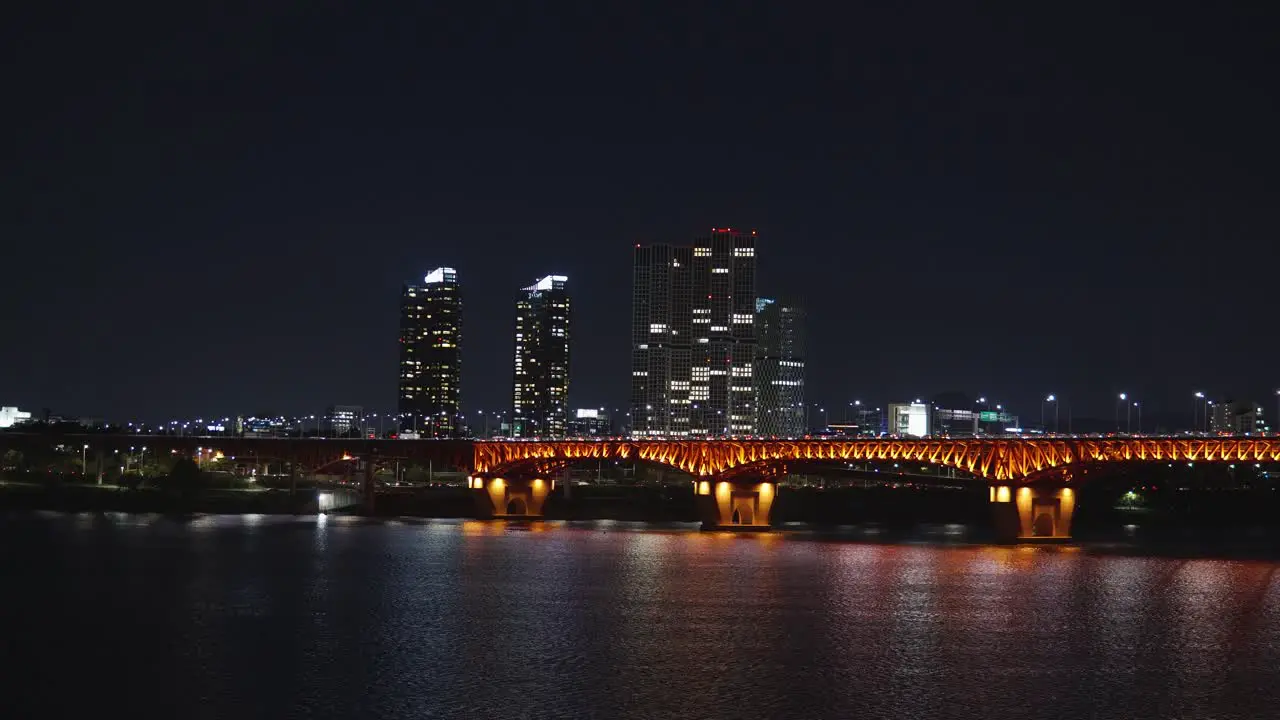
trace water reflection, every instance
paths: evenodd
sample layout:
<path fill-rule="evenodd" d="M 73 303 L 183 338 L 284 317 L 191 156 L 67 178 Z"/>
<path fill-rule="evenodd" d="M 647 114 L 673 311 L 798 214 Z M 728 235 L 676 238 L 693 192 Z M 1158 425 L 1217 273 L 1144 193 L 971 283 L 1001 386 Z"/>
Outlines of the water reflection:
<path fill-rule="evenodd" d="M 682 524 L 662 528 L 632 523 L 377 522 L 343 516 L 167 517 L 31 514 L 0 523 L 0 547 L 8 549 L 5 632 L 13 717 L 52 717 L 99 711 L 104 696 L 121 710 L 162 707 L 173 716 L 548 717 L 1270 717 L 1280 692 L 1280 586 L 1272 563 L 1098 556 L 1062 548 L 936 547 L 805 541 L 776 534 L 699 533 Z M 67 678 L 68 658 L 75 658 L 77 692 L 45 693 L 49 678 Z"/>

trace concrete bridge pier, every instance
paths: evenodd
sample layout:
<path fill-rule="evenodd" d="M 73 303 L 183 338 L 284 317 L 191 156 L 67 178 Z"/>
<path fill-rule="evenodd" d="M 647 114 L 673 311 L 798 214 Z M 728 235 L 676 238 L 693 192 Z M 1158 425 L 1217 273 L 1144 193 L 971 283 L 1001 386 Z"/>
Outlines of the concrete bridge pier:
<path fill-rule="evenodd" d="M 555 481 L 543 478 L 490 478 L 482 476 L 469 477 L 469 485 L 475 495 L 481 518 L 510 519 L 541 519 L 544 515 L 543 509 L 547 496 L 555 489 Z"/>
<path fill-rule="evenodd" d="M 1070 539 L 1072 522 L 1076 501 L 1076 490 L 1070 487 L 1057 485 L 1042 485 L 1015 487 L 1004 485 L 994 485 L 989 488 L 990 501 L 998 542 L 1062 542 Z"/>
<path fill-rule="evenodd" d="M 375 473 L 375 456 L 372 452 L 364 456 L 362 460 L 364 467 L 362 487 L 364 514 L 369 515 L 373 515 L 375 511 L 376 496 Z"/>
<path fill-rule="evenodd" d="M 770 529 L 770 515 L 777 489 L 777 483 L 761 478 L 750 478 L 718 479 L 714 477 L 705 477 L 694 481 L 695 497 L 703 530 L 766 531 Z"/>

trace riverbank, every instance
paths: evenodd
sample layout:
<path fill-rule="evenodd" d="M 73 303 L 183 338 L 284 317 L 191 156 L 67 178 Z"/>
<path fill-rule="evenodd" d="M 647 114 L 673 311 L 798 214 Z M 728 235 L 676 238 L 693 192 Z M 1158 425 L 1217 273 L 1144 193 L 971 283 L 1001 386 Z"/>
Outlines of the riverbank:
<path fill-rule="evenodd" d="M 315 491 L 292 493 L 286 490 L 264 489 L 203 489 L 193 493 L 184 494 L 151 488 L 127 488 L 122 486 L 75 484 L 46 485 L 6 482 L 0 484 L 0 508 L 10 509 L 82 512 L 105 511 L 147 513 L 275 514 L 313 513 L 318 510 Z"/>
<path fill-rule="evenodd" d="M 383 518 L 473 519 L 479 516 L 476 494 L 463 487 L 445 486 L 380 489 L 372 512 L 366 512 L 358 489 L 204 488 L 181 494 L 170 490 L 73 483 L 39 483 L 0 482 L 0 510 L 185 514 L 315 514 L 323 510 Z M 824 539 L 870 542 L 991 543 L 996 539 L 989 503 L 983 493 L 945 489 L 925 490 L 789 487 L 779 492 L 773 515 L 774 528 Z M 1199 502 L 1166 509 L 1125 509 L 1083 502 L 1077 513 L 1071 546 L 1113 554 L 1166 554 L 1183 557 L 1210 556 L 1247 556 L 1274 557 L 1280 555 L 1280 526 L 1259 515 L 1256 495 L 1241 494 L 1235 503 L 1219 495 L 1212 504 Z M 699 521 L 692 489 L 682 485 L 587 485 L 551 495 L 544 508 L 546 521 L 582 521 L 605 520 L 640 523 L 694 523 Z"/>

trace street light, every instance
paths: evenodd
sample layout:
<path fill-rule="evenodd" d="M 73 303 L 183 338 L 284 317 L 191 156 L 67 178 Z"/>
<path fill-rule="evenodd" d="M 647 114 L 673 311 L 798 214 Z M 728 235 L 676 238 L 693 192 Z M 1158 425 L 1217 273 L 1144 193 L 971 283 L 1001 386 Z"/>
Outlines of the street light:
<path fill-rule="evenodd" d="M 1135 401 L 1132 406 L 1137 408 L 1138 420 L 1138 434 L 1141 435 L 1142 433 L 1142 419 L 1141 406 L 1139 402 Z"/>
<path fill-rule="evenodd" d="M 1117 433 L 1120 428 L 1118 414 L 1120 405 L 1127 400 L 1127 393 L 1121 392 L 1118 396 L 1118 400 L 1115 407 L 1115 426 Z"/>
<path fill-rule="evenodd" d="M 1050 393 L 1041 404 L 1041 428 L 1044 429 L 1045 421 L 1045 416 L 1044 407 L 1046 403 L 1053 403 L 1055 411 L 1054 418 L 1054 433 L 1058 434 L 1059 406 L 1055 394 Z"/>
<path fill-rule="evenodd" d="M 87 477 L 87 450 L 89 446 L 88 444 L 84 444 L 82 450 L 82 477 Z"/>
<path fill-rule="evenodd" d="M 1193 408 L 1193 416 L 1192 431 L 1195 432 L 1199 430 L 1199 412 L 1201 405 L 1206 397 L 1202 391 L 1197 391 L 1194 393 Z"/>

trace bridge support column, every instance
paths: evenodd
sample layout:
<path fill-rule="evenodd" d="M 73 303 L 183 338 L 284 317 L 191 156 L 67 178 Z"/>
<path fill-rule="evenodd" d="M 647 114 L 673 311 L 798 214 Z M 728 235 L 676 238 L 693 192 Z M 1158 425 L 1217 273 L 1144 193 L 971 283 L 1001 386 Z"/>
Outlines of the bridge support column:
<path fill-rule="evenodd" d="M 376 494 L 376 490 L 374 478 L 375 462 L 373 454 L 368 454 L 363 458 L 364 468 L 362 487 L 364 503 L 364 513 L 367 515 L 373 515 L 375 511 Z"/>
<path fill-rule="evenodd" d="M 481 476 L 475 476 L 469 479 L 470 486 L 475 495 L 481 516 L 485 518 L 512 519 L 539 519 L 543 517 L 543 510 L 546 498 L 554 488 L 554 481 L 542 478 L 527 479 L 517 478 L 489 478 Z"/>
<path fill-rule="evenodd" d="M 695 495 L 703 530 L 761 531 L 770 530 L 770 515 L 778 485 L 772 481 L 756 478 L 746 478 L 727 480 L 706 477 L 694 481 Z"/>
<path fill-rule="evenodd" d="M 1070 487 L 1033 486 L 1013 487 L 1001 485 L 988 488 L 998 541 L 1004 542 L 1062 541 L 1070 539 L 1072 522 L 1076 501 L 1076 491 Z"/>

